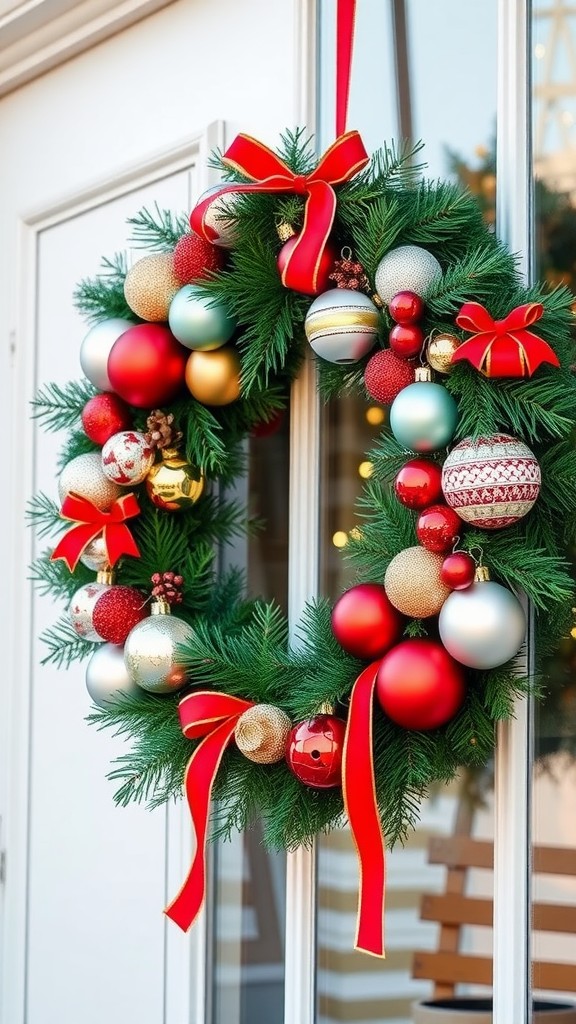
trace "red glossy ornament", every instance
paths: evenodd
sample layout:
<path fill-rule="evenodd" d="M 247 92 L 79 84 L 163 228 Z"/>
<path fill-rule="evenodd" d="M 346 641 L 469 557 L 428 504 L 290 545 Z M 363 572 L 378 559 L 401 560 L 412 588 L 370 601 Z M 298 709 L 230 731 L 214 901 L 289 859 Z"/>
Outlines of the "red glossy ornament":
<path fill-rule="evenodd" d="M 390 347 L 399 358 L 407 359 L 411 359 L 415 357 L 421 352 L 424 342 L 424 335 L 422 329 L 416 325 L 408 324 L 398 324 L 390 331 L 389 340 Z"/>
<path fill-rule="evenodd" d="M 119 337 L 112 347 L 108 359 L 107 372 L 114 391 L 130 404 L 139 408 L 153 408 L 174 399 L 183 389 L 186 363 L 191 352 L 176 340 L 168 328 L 157 323 L 143 323 L 131 327 Z"/>
<path fill-rule="evenodd" d="M 382 656 L 399 638 L 403 630 L 404 618 L 391 603 L 382 584 L 366 583 L 352 587 L 341 596 L 334 606 L 331 619 L 333 633 L 339 643 L 346 652 L 358 658 L 369 660 L 374 660 Z"/>
<path fill-rule="evenodd" d="M 395 478 L 394 487 L 398 500 L 407 507 L 416 510 L 421 510 L 437 502 L 442 496 L 442 489 L 441 485 L 442 473 L 441 467 L 430 460 L 415 458 L 405 464 Z"/>
<path fill-rule="evenodd" d="M 341 784 L 341 766 L 346 727 L 346 723 L 334 715 L 320 714 L 313 718 L 299 724 L 292 729 L 289 736 L 286 753 L 287 764 L 294 775 L 304 784 L 319 789 L 335 787 Z"/>
<path fill-rule="evenodd" d="M 118 585 L 113 585 L 98 598 L 93 613 L 93 623 L 97 633 L 107 642 L 119 645 L 123 644 L 133 627 L 148 615 L 148 607 L 145 597 L 138 591 L 130 587 Z"/>
<path fill-rule="evenodd" d="M 447 556 L 444 560 L 441 569 L 440 576 L 443 582 L 453 590 L 460 590 L 465 589 L 471 585 L 474 581 L 476 565 L 473 558 L 465 552 L 457 551 Z"/>
<path fill-rule="evenodd" d="M 416 525 L 416 532 L 418 540 L 423 547 L 430 551 L 441 553 L 449 551 L 454 547 L 462 527 L 462 521 L 452 508 L 443 504 L 437 504 L 426 508 L 420 513 Z"/>
<path fill-rule="evenodd" d="M 206 278 L 212 272 L 222 269 L 226 262 L 226 250 L 205 240 L 192 231 L 183 235 L 176 244 L 173 254 L 173 269 L 175 277 L 182 285 Z"/>
<path fill-rule="evenodd" d="M 429 730 L 437 728 L 451 720 L 462 705 L 465 695 L 465 680 L 463 668 L 453 659 L 439 642 L 426 639 L 408 639 L 399 644 L 384 656 L 377 675 L 376 691 L 379 702 L 386 715 L 398 725 L 410 730 Z"/>
<path fill-rule="evenodd" d="M 327 290 L 331 287 L 329 276 L 333 269 L 336 258 L 335 252 L 330 246 L 326 246 L 320 260 L 318 272 L 316 289 L 305 294 L 317 295 Z M 284 244 L 280 250 L 277 257 L 277 265 L 280 275 L 283 273 L 287 260 L 296 244 L 299 236 L 293 235 Z"/>
<path fill-rule="evenodd" d="M 406 290 L 397 293 L 391 300 L 389 304 L 389 311 L 392 318 L 399 324 L 413 324 L 422 318 L 424 310 L 424 303 L 421 297 L 412 291 Z"/>
<path fill-rule="evenodd" d="M 384 349 L 376 352 L 369 360 L 365 368 L 364 381 L 368 394 L 378 402 L 387 405 L 391 404 L 403 388 L 414 382 L 414 364 L 404 359 L 399 358 L 391 349 Z"/>
<path fill-rule="evenodd" d="M 81 420 L 84 431 L 90 440 L 99 445 L 103 445 L 115 434 L 129 429 L 132 423 L 132 416 L 125 402 L 116 395 L 109 393 L 103 393 L 94 396 L 88 400 L 81 413 Z"/>

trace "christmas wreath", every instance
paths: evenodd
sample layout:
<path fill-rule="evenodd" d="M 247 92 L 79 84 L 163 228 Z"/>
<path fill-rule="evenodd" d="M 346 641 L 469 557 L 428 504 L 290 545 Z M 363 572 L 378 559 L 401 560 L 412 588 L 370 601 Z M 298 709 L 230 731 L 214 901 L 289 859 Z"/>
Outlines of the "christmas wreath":
<path fill-rule="evenodd" d="M 46 635 L 47 659 L 66 666 L 88 656 L 87 687 L 97 707 L 89 721 L 132 739 L 131 752 L 120 755 L 110 777 L 119 782 L 117 802 L 148 801 L 152 807 L 180 794 L 183 780 L 198 841 L 191 874 L 167 914 L 187 929 L 204 899 L 204 846 L 211 807 L 217 836 L 261 819 L 266 843 L 291 849 L 348 820 L 357 845 L 361 874 L 358 947 L 383 954 L 384 851 L 412 830 L 429 786 L 453 779 L 460 768 L 484 765 L 494 746 L 494 723 L 511 715 L 515 698 L 535 685 L 514 662 L 525 639 L 528 604 L 533 609 L 538 657 L 549 655 L 569 628 L 573 583 L 564 552 L 576 536 L 576 456 L 572 436 L 576 415 L 571 296 L 566 288 L 525 287 L 511 255 L 484 223 L 477 201 L 455 183 L 426 181 L 412 151 L 387 145 L 369 160 L 357 132 L 342 135 L 318 163 L 303 133 L 286 133 L 278 155 L 245 135 L 215 159 L 224 182 L 200 198 L 188 220 L 165 211 L 143 209 L 129 224 L 146 253 L 128 269 L 124 256 L 107 260 L 99 277 L 79 283 L 75 303 L 92 324 L 79 349 L 83 381 L 43 387 L 34 400 L 35 414 L 48 429 L 67 429 L 59 470 L 59 502 L 38 494 L 29 511 L 41 532 L 65 531 L 34 567 L 33 576 L 46 592 L 69 603 L 68 611 Z M 357 526 L 345 550 L 357 568 L 357 582 L 337 600 L 310 603 L 291 647 L 286 617 L 276 605 L 245 598 L 239 572 L 217 573 L 216 547 L 249 526 L 245 511 L 225 490 L 243 469 L 242 439 L 279 416 L 307 345 L 315 352 L 322 396 L 358 393 L 390 407 L 389 420 L 368 457 L 373 468 L 359 501 Z"/>

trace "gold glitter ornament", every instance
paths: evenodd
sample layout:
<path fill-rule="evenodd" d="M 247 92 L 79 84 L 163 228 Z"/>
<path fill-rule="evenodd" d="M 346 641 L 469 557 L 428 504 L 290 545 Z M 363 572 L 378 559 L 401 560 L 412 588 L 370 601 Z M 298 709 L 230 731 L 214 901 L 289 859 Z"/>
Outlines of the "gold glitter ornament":
<path fill-rule="evenodd" d="M 124 285 L 124 293 L 127 304 L 138 317 L 150 322 L 167 321 L 169 309 L 172 299 L 181 286 L 173 271 L 173 253 L 149 254 L 138 260 L 127 273 Z"/>
<path fill-rule="evenodd" d="M 289 717 L 283 710 L 273 705 L 265 704 L 259 704 L 250 708 L 242 714 L 236 726 L 234 735 L 237 746 L 247 759 L 257 763 L 270 764 L 280 761 L 284 757 L 288 738 L 292 725 Z"/>
<path fill-rule="evenodd" d="M 146 479 L 146 488 L 148 496 L 154 505 L 165 510 L 175 511 L 190 507 L 197 502 L 204 490 L 204 478 L 200 472 L 183 458 L 179 454 L 176 448 L 163 448 L 161 452 L 161 461 L 153 465 Z"/>
<path fill-rule="evenodd" d="M 445 333 L 438 333 L 431 336 L 427 346 L 426 357 L 429 364 L 436 371 L 443 374 L 448 374 L 452 371 L 453 367 L 451 360 L 453 355 L 461 343 L 458 337 Z"/>
<path fill-rule="evenodd" d="M 442 582 L 440 573 L 445 556 L 431 552 L 419 546 L 414 546 L 401 551 L 392 559 L 385 573 L 384 584 L 389 601 L 403 614 L 412 618 L 424 618 L 438 614 L 444 602 L 451 593 L 451 589 Z"/>
<path fill-rule="evenodd" d="M 113 503 L 125 490 L 107 477 L 103 471 L 101 453 L 100 451 L 80 455 L 73 459 L 64 467 L 58 482 L 59 497 L 62 503 L 67 494 L 74 493 L 89 500 L 100 510 L 107 511 Z"/>
<path fill-rule="evenodd" d="M 186 622 L 170 614 L 170 606 L 163 598 L 152 602 L 150 617 L 144 619 L 133 628 L 127 637 L 124 648 L 124 655 L 126 667 L 132 680 L 143 689 L 154 694 L 168 694 L 181 689 L 187 682 L 186 670 L 176 660 L 176 647 L 190 639 L 193 630 Z"/>

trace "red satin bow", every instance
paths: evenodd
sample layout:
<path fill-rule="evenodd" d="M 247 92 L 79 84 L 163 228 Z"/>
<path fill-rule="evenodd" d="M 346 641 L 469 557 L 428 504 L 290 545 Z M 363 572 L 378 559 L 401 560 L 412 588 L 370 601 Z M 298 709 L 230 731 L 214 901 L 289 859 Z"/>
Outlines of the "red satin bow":
<path fill-rule="evenodd" d="M 349 180 L 368 163 L 369 158 L 358 131 L 352 131 L 339 137 L 324 154 L 314 171 L 307 175 L 297 175 L 270 149 L 250 136 L 239 134 L 223 156 L 223 163 L 255 182 L 250 184 L 223 185 L 218 193 L 213 193 L 197 204 L 189 217 L 193 231 L 212 242 L 216 233 L 206 222 L 206 215 L 215 198 L 230 193 L 270 192 L 275 193 L 287 192 L 306 196 L 303 228 L 285 264 L 282 274 L 282 283 L 288 288 L 311 294 L 315 294 L 320 263 L 333 224 L 336 207 L 336 197 L 333 187 Z"/>
<path fill-rule="evenodd" d="M 61 539 L 51 555 L 51 560 L 63 559 L 72 573 L 75 569 L 82 553 L 91 542 L 102 533 L 109 565 L 113 566 L 123 554 L 139 557 L 140 552 L 124 520 L 138 515 L 140 510 L 136 496 L 130 493 L 115 500 L 108 511 L 99 510 L 90 500 L 72 493 L 65 497 L 61 512 L 61 517 L 76 523 Z"/>
<path fill-rule="evenodd" d="M 455 322 L 466 331 L 475 332 L 475 336 L 464 342 L 452 356 L 452 362 L 467 360 L 488 377 L 516 377 L 531 376 L 545 361 L 559 367 L 559 359 L 550 346 L 542 339 L 526 329 L 543 316 L 544 309 L 541 303 L 529 303 L 515 308 L 502 320 L 494 320 L 488 311 L 480 303 L 470 302 L 462 306 Z"/>
<path fill-rule="evenodd" d="M 207 691 L 197 691 L 183 698 L 179 705 L 179 714 L 183 734 L 190 739 L 205 737 L 194 751 L 188 763 L 185 776 L 185 790 L 195 832 L 196 848 L 191 868 L 181 890 L 165 911 L 166 915 L 185 931 L 193 924 L 203 904 L 206 887 L 206 837 L 213 784 L 224 753 L 233 736 L 236 725 L 242 713 L 252 707 L 254 703 L 230 695 Z"/>
<path fill-rule="evenodd" d="M 376 794 L 373 755 L 372 728 L 372 704 L 378 670 L 381 663 L 380 659 L 366 668 L 356 680 L 351 694 L 343 757 L 343 790 L 344 804 L 358 855 L 360 884 L 355 948 L 379 957 L 385 957 L 384 940 L 384 912 L 386 869 L 385 864 L 385 844 L 381 826 Z"/>

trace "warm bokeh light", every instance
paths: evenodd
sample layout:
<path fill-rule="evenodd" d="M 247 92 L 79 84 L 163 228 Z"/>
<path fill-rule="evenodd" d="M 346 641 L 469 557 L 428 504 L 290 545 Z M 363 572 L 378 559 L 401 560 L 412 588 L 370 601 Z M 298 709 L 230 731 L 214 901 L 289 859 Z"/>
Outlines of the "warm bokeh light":
<path fill-rule="evenodd" d="M 339 530 L 341 531 L 337 531 L 333 534 L 332 541 L 333 545 L 338 548 L 342 548 L 346 546 L 348 539 L 347 532 Z"/>
<path fill-rule="evenodd" d="M 362 536 L 361 530 L 357 527 L 353 527 L 349 532 L 350 539 L 355 540 L 360 540 Z"/>
<path fill-rule="evenodd" d="M 386 417 L 384 409 L 376 406 L 371 406 L 366 410 L 365 417 L 368 423 L 373 426 L 377 426 L 383 423 Z"/>
<path fill-rule="evenodd" d="M 374 468 L 372 463 L 369 461 L 363 461 L 358 468 L 358 472 L 360 476 L 364 479 L 370 478 L 373 473 Z"/>

